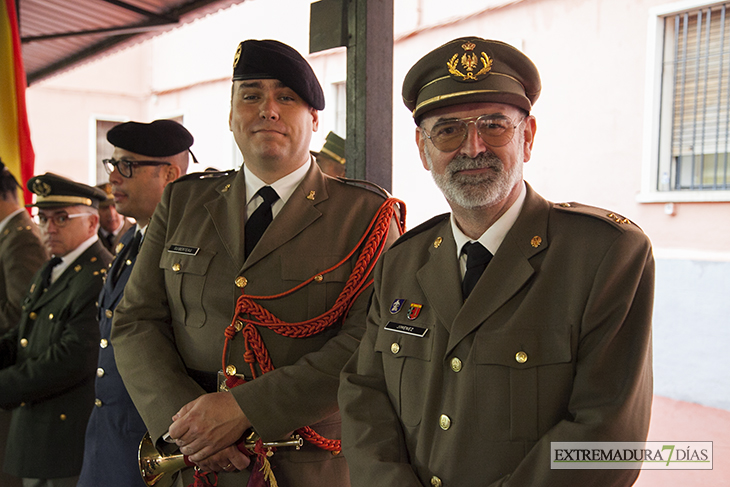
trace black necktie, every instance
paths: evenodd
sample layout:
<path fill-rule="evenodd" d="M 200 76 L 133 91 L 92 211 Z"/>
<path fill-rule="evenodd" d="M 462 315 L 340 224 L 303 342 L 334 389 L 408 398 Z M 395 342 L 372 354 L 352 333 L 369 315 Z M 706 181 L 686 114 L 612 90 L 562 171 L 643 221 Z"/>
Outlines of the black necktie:
<path fill-rule="evenodd" d="M 251 215 L 245 225 L 245 256 L 248 257 L 273 219 L 271 205 L 279 199 L 279 197 L 275 190 L 269 186 L 263 186 L 257 193 L 264 200 Z"/>
<path fill-rule="evenodd" d="M 49 261 L 47 265 L 43 270 L 41 276 L 41 285 L 44 290 L 49 287 L 51 283 L 51 278 L 52 272 L 55 267 L 62 262 L 62 257 L 55 256 Z"/>
<path fill-rule="evenodd" d="M 462 284 L 462 289 L 463 299 L 466 300 L 478 281 L 487 265 L 491 261 L 492 255 L 485 247 L 478 242 L 465 244 L 462 251 L 466 253 L 467 257 L 466 272 Z"/>

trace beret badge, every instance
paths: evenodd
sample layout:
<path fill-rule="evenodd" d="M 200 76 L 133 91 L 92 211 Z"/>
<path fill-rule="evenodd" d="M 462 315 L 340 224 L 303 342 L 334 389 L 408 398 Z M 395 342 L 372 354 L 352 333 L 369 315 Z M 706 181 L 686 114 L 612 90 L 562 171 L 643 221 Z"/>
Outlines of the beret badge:
<path fill-rule="evenodd" d="M 241 56 L 242 50 L 242 44 L 244 43 L 239 43 L 239 44 L 234 57 L 233 67 L 234 71 L 237 66 Z"/>
<path fill-rule="evenodd" d="M 51 194 L 52 187 L 47 183 L 38 179 L 36 179 L 33 183 L 32 191 L 39 196 L 46 197 Z"/>
<path fill-rule="evenodd" d="M 483 50 L 478 58 L 474 50 L 477 46 L 469 40 L 460 46 L 464 51 L 459 60 L 459 53 L 455 53 L 446 64 L 448 69 L 449 73 L 460 81 L 478 81 L 480 77 L 490 72 L 493 61 Z M 460 71 L 461 67 L 465 72 Z M 475 72 L 479 67 L 480 69 Z"/>

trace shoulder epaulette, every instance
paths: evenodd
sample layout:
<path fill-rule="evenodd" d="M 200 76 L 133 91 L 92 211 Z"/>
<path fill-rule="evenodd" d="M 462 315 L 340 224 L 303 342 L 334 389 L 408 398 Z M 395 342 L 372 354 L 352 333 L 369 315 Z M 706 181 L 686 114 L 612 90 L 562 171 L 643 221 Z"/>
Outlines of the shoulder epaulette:
<path fill-rule="evenodd" d="M 190 173 L 182 176 L 173 182 L 178 182 L 191 180 L 210 179 L 215 179 L 227 176 L 236 172 L 236 170 L 230 169 L 232 170 L 218 171 L 209 171 Z"/>
<path fill-rule="evenodd" d="M 451 214 L 446 213 L 434 217 L 422 223 L 410 230 L 406 232 L 397 239 L 390 248 L 392 248 L 427 230 L 434 227 L 439 224 L 449 219 Z"/>
<path fill-rule="evenodd" d="M 343 183 L 363 188 L 375 193 L 387 199 L 391 197 L 390 193 L 386 190 L 378 185 L 372 182 L 366 180 L 343 178 L 345 177 L 337 177 L 333 178 Z"/>
<path fill-rule="evenodd" d="M 590 206 L 574 202 L 564 202 L 562 203 L 554 203 L 553 208 L 562 211 L 590 216 L 622 228 L 631 227 L 635 227 L 641 231 L 640 227 L 627 218 L 617 213 L 602 208 Z"/>

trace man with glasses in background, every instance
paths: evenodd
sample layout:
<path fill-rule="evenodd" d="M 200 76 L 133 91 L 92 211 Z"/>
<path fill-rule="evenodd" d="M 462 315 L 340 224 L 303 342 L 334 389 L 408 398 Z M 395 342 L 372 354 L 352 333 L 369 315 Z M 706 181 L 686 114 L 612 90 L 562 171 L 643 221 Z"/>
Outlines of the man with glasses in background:
<path fill-rule="evenodd" d="M 190 147 L 195 139 L 181 124 L 171 120 L 157 120 L 150 123 L 128 122 L 116 126 L 107 133 L 107 139 L 114 147 L 112 158 L 104 160 L 117 210 L 122 215 L 135 219 L 137 223 L 121 238 L 115 258 L 98 299 L 98 312 L 100 335 L 96 384 L 96 406 L 92 412 L 86 431 L 83 467 L 77 487 L 144 487 L 137 460 L 139 444 L 147 430 L 132 401 L 118 372 L 110 337 L 112 320 L 116 306 L 122 298 L 147 226 L 166 186 L 187 172 Z"/>
<path fill-rule="evenodd" d="M 523 181 L 523 163 L 530 161 L 537 124 L 530 112 L 542 89 L 537 68 L 521 51 L 501 42 L 470 37 L 453 40 L 424 56 L 410 69 L 403 83 L 403 100 L 416 121 L 415 137 L 424 168 L 430 171 L 453 212 L 438 216 L 406 233 L 385 255 L 374 272 L 374 294 L 361 347 L 342 372 L 339 397 L 343 420 L 343 450 L 350 466 L 352 486 L 428 486 L 625 486 L 633 484 L 639 470 L 605 470 L 551 469 L 551 442 L 644 442 L 648 430 L 652 397 L 651 330 L 654 270 L 650 241 L 634 223 L 616 213 L 575 203 L 550 203 Z"/>
<path fill-rule="evenodd" d="M 23 302 L 18 326 L 0 338 L 0 407 L 13 410 L 4 466 L 6 472 L 22 478 L 24 487 L 75 487 L 81 467 L 85 427 L 94 402 L 93 382 L 99 336 L 94 302 L 102 286 L 102 280 L 111 257 L 98 240 L 98 204 L 106 198 L 104 191 L 50 173 L 29 179 L 28 188 L 37 196 L 33 206 L 38 208 L 37 220 L 44 245 L 52 257 L 34 277 Z"/>

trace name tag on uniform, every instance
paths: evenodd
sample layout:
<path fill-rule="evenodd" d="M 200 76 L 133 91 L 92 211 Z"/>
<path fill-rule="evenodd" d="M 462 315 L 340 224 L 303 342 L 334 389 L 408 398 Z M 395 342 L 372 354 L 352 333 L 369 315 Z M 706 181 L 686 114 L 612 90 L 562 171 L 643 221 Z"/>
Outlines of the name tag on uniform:
<path fill-rule="evenodd" d="M 171 245 L 167 252 L 169 252 L 187 255 L 191 255 L 196 256 L 200 249 L 195 247 L 190 247 L 179 245 Z"/>
<path fill-rule="evenodd" d="M 390 321 L 385 327 L 386 330 L 405 334 L 420 337 L 424 337 L 428 331 L 428 328 L 426 328 L 410 325 L 405 324 L 397 323 Z"/>

